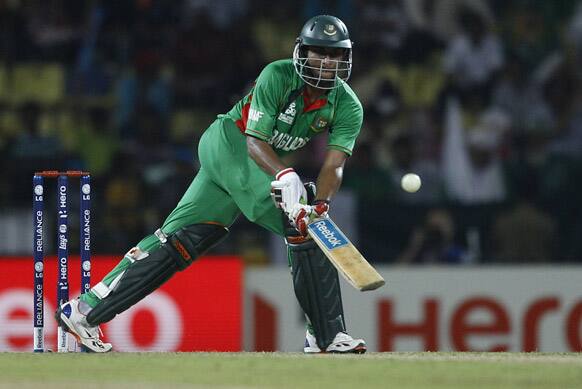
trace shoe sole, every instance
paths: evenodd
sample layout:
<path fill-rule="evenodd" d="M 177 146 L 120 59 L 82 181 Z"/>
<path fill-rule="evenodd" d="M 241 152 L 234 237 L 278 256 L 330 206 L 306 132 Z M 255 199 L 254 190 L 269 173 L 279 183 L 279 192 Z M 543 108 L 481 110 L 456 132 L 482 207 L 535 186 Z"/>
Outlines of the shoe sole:
<path fill-rule="evenodd" d="M 330 351 L 322 351 L 320 350 L 316 351 L 312 348 L 308 350 L 307 348 L 304 348 L 304 354 L 362 354 L 366 353 L 367 349 L 367 347 L 363 344 L 359 344 L 359 345 L 352 349 L 345 351 L 336 351 L 338 350 Z"/>
<path fill-rule="evenodd" d="M 368 348 L 364 345 L 359 345 L 354 348 L 348 351 L 326 351 L 326 353 L 333 354 L 362 354 L 366 353 L 367 349 Z"/>
<path fill-rule="evenodd" d="M 63 328 L 66 332 L 70 334 L 76 339 L 77 343 L 81 345 L 82 351 L 90 353 L 106 353 L 112 351 L 112 349 L 105 351 L 96 351 L 92 349 L 83 342 L 83 338 L 77 334 L 74 330 L 72 326 L 66 317 L 66 315 L 63 319 L 62 312 L 60 305 L 55 312 L 55 319 L 58 325 Z"/>

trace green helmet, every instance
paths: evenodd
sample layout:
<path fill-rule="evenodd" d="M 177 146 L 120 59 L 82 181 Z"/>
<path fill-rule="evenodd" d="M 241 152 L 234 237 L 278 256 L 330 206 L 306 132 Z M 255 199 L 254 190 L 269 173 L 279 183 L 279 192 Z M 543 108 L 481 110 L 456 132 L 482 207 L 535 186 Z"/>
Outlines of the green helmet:
<path fill-rule="evenodd" d="M 293 61 L 296 71 L 303 81 L 310 85 L 323 89 L 332 89 L 341 85 L 342 81 L 347 81 L 351 75 L 352 61 L 352 45 L 347 28 L 343 22 L 338 18 L 330 15 L 320 15 L 312 18 L 305 23 L 300 34 L 296 40 L 293 56 Z M 318 66 L 308 64 L 307 48 L 311 46 L 327 48 L 337 48 L 344 49 L 344 57 L 340 60 L 326 60 L 335 63 L 335 68 L 325 68 L 325 71 L 334 72 L 334 78 L 324 78 L 320 75 L 323 69 L 323 59 Z"/>

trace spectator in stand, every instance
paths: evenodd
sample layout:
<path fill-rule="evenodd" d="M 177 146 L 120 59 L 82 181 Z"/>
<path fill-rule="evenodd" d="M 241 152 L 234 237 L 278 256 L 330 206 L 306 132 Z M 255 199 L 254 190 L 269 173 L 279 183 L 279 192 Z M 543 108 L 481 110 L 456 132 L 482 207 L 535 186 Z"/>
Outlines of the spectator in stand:
<path fill-rule="evenodd" d="M 451 88 L 462 97 L 476 94 L 488 96 L 492 82 L 503 65 L 504 61 L 502 47 L 500 40 L 483 18 L 477 14 L 467 9 L 462 9 L 459 13 L 459 19 L 462 31 L 450 40 L 443 57 L 443 68 L 448 75 Z"/>
<path fill-rule="evenodd" d="M 386 1 L 370 0 L 364 0 L 359 2 L 359 41 L 365 51 L 370 55 L 372 59 L 387 59 L 398 61 L 398 57 L 396 54 L 403 44 L 409 29 L 409 24 L 404 9 L 402 0 L 390 0 Z"/>
<path fill-rule="evenodd" d="M 396 197 L 396 189 L 391 183 L 389 172 L 380 167 L 376 162 L 373 144 L 367 140 L 358 144 L 359 153 L 355 154 L 348 162 L 349 169 L 346 170 L 344 181 L 344 187 L 354 191 L 361 203 L 369 204 L 374 203 L 385 203 L 388 199 Z"/>
<path fill-rule="evenodd" d="M 47 134 L 41 131 L 41 117 L 43 110 L 41 106 L 35 102 L 26 102 L 21 105 L 19 109 L 19 118 L 21 125 L 21 130 L 14 141 L 11 148 L 11 155 L 14 159 L 22 161 L 24 160 L 45 159 L 43 160 L 57 159 L 62 153 L 63 147 L 59 139 L 55 136 L 51 134 Z"/>
<path fill-rule="evenodd" d="M 549 129 L 554 126 L 554 118 L 550 108 L 543 98 L 542 91 L 539 84 L 532 80 L 531 74 L 527 69 L 527 65 L 521 60 L 519 56 L 511 54 L 508 58 L 507 63 L 502 71 L 500 78 L 493 89 L 492 98 L 492 106 L 501 110 L 510 118 L 512 125 L 516 126 L 519 130 L 528 131 L 536 130 L 542 128 Z"/>
<path fill-rule="evenodd" d="M 103 223 L 100 228 L 96 228 L 95 239 L 97 250 L 116 253 L 121 252 L 128 239 L 134 239 L 145 232 L 144 223 L 148 215 L 144 208 L 148 201 L 142 194 L 146 193 L 139 173 L 140 169 L 138 168 L 132 155 L 120 150 L 114 158 L 114 168 L 100 189 L 104 195 L 102 210 L 102 217 Z"/>
<path fill-rule="evenodd" d="M 119 80 L 116 94 L 118 101 L 115 115 L 116 123 L 122 137 L 128 139 L 134 138 L 138 135 L 136 127 L 137 123 L 140 119 L 139 113 L 140 107 L 147 106 L 154 110 L 166 125 L 169 121 L 172 104 L 172 92 L 171 81 L 167 75 L 163 73 L 163 61 L 160 51 L 155 48 L 146 48 L 138 52 L 134 58 L 133 67 L 123 75 Z"/>
<path fill-rule="evenodd" d="M 582 151 L 582 80 L 577 80 L 577 84 L 573 86 L 572 99 L 566 103 L 568 105 L 561 109 L 560 126 L 558 129 L 558 133 L 548 147 L 551 153 L 572 159 L 581 159 Z"/>
<path fill-rule="evenodd" d="M 557 41 L 556 31 L 560 28 L 551 19 L 552 17 L 550 9 L 554 7 L 553 2 L 516 2 L 515 4 L 511 4 L 507 7 L 501 25 L 501 32 L 504 44 L 521 65 L 525 79 L 537 70 L 536 69 L 546 56 L 551 53 L 552 47 L 556 47 Z"/>
<path fill-rule="evenodd" d="M 438 167 L 434 161 L 423 158 L 419 155 L 418 144 L 417 139 L 420 137 L 413 132 L 405 130 L 393 136 L 388 146 L 390 151 L 391 161 L 389 168 L 390 185 L 395 189 L 396 197 L 397 201 L 410 204 L 420 204 L 431 205 L 438 204 L 442 199 L 442 182 L 440 173 Z M 420 176 L 422 184 L 418 192 L 412 193 L 408 193 L 401 188 L 401 178 L 408 173 L 414 173 Z"/>
<path fill-rule="evenodd" d="M 33 42 L 33 38 L 28 27 L 28 19 L 23 6 L 17 2 L 2 1 L 0 4 L 0 60 L 8 64 L 23 60 L 32 60 L 37 58 L 38 54 L 38 50 Z"/>
<path fill-rule="evenodd" d="M 504 167 L 500 157 L 501 139 L 509 124 L 507 117 L 502 112 L 492 111 L 484 114 L 476 128 L 466 133 L 461 116 L 461 109 L 457 100 L 451 99 L 447 105 L 447 109 L 441 158 L 446 193 L 449 199 L 466 205 L 489 204 L 504 201 L 507 197 L 507 192 Z"/>
<path fill-rule="evenodd" d="M 211 1 L 201 0 L 189 0 L 181 3 L 180 10 L 181 22 L 185 24 L 192 24 L 197 22 L 198 16 L 203 15 L 210 20 L 213 25 L 222 30 L 227 30 L 237 23 L 240 19 L 244 19 L 249 12 L 250 0 L 215 0 Z"/>
<path fill-rule="evenodd" d="M 466 252 L 461 246 L 455 243 L 455 225 L 452 217 L 448 211 L 444 209 L 432 209 L 427 213 L 424 223 L 420 226 L 414 229 L 407 246 L 397 259 L 395 263 L 404 264 L 458 264 L 463 263 L 466 259 Z"/>
<path fill-rule="evenodd" d="M 30 178 L 35 171 L 44 170 L 66 169 L 67 165 L 68 155 L 60 139 L 56 135 L 41 130 L 41 117 L 43 113 L 43 109 L 38 103 L 30 101 L 22 104 L 18 109 L 19 131 L 14 139 L 9 144 L 7 149 L 10 168 L 6 171 L 7 175 L 6 179 L 12 184 L 10 189 L 12 199 L 11 206 L 28 204 L 28 190 L 30 183 Z"/>
<path fill-rule="evenodd" d="M 36 55 L 37 59 L 41 59 L 45 61 L 56 61 L 68 64 L 72 63 L 76 57 L 80 44 L 81 33 L 84 21 L 84 16 L 88 2 L 77 1 L 73 0 L 61 0 L 50 2 L 38 2 L 33 6 L 25 7 L 27 14 L 27 28 L 37 51 Z"/>
<path fill-rule="evenodd" d="M 550 108 L 555 121 L 555 128 L 557 132 L 555 139 L 549 147 L 550 152 L 570 158 L 579 158 L 582 147 L 582 72 L 580 71 L 582 62 L 582 4 L 580 4 L 570 21 L 564 33 L 562 47 L 547 58 L 540 66 L 535 79 L 542 85 L 544 97 Z"/>
<path fill-rule="evenodd" d="M 449 41 L 463 29 L 462 21 L 458 16 L 464 12 L 469 12 L 484 21 L 487 25 L 491 25 L 496 21 L 491 6 L 491 1 L 485 0 L 421 0 L 419 1 L 407 1 L 405 2 L 412 20 L 417 24 L 421 23 L 426 25 L 438 38 L 444 41 Z"/>
<path fill-rule="evenodd" d="M 11 161 L 8 150 L 10 137 L 9 131 L 5 123 L 5 116 L 8 110 L 5 104 L 0 103 L 0 171 L 8 173 Z M 0 180 L 0 204 L 7 204 L 10 202 L 12 186 L 9 179 Z"/>
<path fill-rule="evenodd" d="M 270 10 L 266 13 L 264 8 L 262 8 L 260 3 L 256 3 L 254 7 L 254 11 L 256 15 L 254 22 L 250 27 L 252 34 L 252 40 L 256 41 L 255 57 L 267 63 L 276 60 L 288 57 L 292 47 L 295 38 L 295 22 L 294 13 L 298 13 L 297 4 L 290 2 L 280 2 L 281 5 L 273 9 L 265 2 L 264 6 Z M 248 46 L 252 42 L 248 42 L 243 46 Z M 280 44 L 283 42 L 288 42 L 290 43 Z"/>
<path fill-rule="evenodd" d="M 87 110 L 86 120 L 79 126 L 75 132 L 76 142 L 76 149 L 85 164 L 85 168 L 91 172 L 93 178 L 98 180 L 107 175 L 112 170 L 114 156 L 117 152 L 119 148 L 118 138 L 114 135 L 109 110 L 103 107 L 93 107 Z"/>
<path fill-rule="evenodd" d="M 181 106 L 190 106 L 203 107 L 210 110 L 226 110 L 233 93 L 239 93 L 244 84 L 253 77 L 249 73 L 254 67 L 252 54 L 257 52 L 250 30 L 251 26 L 245 18 L 247 10 L 246 2 L 236 2 L 236 6 L 229 6 L 229 2 L 225 0 L 216 2 L 186 2 L 180 27 L 177 31 L 176 41 L 172 48 L 172 58 L 175 70 L 175 74 L 173 86 L 177 103 Z M 229 12 L 224 12 L 224 8 L 229 8 Z"/>
<path fill-rule="evenodd" d="M 506 263 L 544 263 L 556 258 L 557 252 L 556 225 L 552 217 L 538 207 L 535 203 L 537 195 L 537 179 L 531 175 L 527 177 L 527 182 L 521 182 L 517 184 L 518 196 L 516 204 L 498 216 L 493 226 L 492 237 L 494 247 L 492 256 L 494 261 Z"/>

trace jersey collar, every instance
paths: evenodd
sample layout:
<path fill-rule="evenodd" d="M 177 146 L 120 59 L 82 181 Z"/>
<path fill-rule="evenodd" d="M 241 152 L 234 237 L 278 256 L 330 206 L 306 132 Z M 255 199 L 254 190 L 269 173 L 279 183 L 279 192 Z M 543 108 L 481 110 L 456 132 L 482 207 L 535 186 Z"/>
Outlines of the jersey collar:
<path fill-rule="evenodd" d="M 334 97 L 336 90 L 334 89 L 329 91 L 327 94 L 323 95 L 318 99 L 313 102 L 314 103 L 309 104 L 309 100 L 306 91 L 308 90 L 304 87 L 302 94 L 304 102 L 304 107 L 303 111 L 304 113 L 312 111 L 319 109 L 323 107 L 330 101 L 334 101 Z"/>

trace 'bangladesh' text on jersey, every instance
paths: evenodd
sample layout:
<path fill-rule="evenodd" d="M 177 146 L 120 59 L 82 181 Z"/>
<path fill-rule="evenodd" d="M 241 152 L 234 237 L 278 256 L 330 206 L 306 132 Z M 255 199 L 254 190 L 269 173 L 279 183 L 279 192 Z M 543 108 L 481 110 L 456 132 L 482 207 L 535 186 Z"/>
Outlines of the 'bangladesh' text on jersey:
<path fill-rule="evenodd" d="M 362 124 L 363 116 L 363 109 L 356 95 L 346 83 L 324 95 L 310 105 L 303 93 L 305 84 L 296 73 L 291 60 L 279 60 L 266 66 L 257 79 L 250 92 L 233 107 L 227 114 L 219 117 L 232 119 L 240 131 L 247 135 L 261 139 L 270 144 L 277 154 L 281 156 L 305 146 L 313 136 L 329 131 L 328 148 L 336 149 L 351 155 L 354 145 Z"/>
<path fill-rule="evenodd" d="M 280 133 L 276 130 L 274 130 L 274 134 L 267 142 L 275 149 L 279 149 L 285 151 L 293 151 L 298 149 L 304 146 L 309 142 L 309 138 L 294 137 L 288 134 L 284 133 Z"/>

